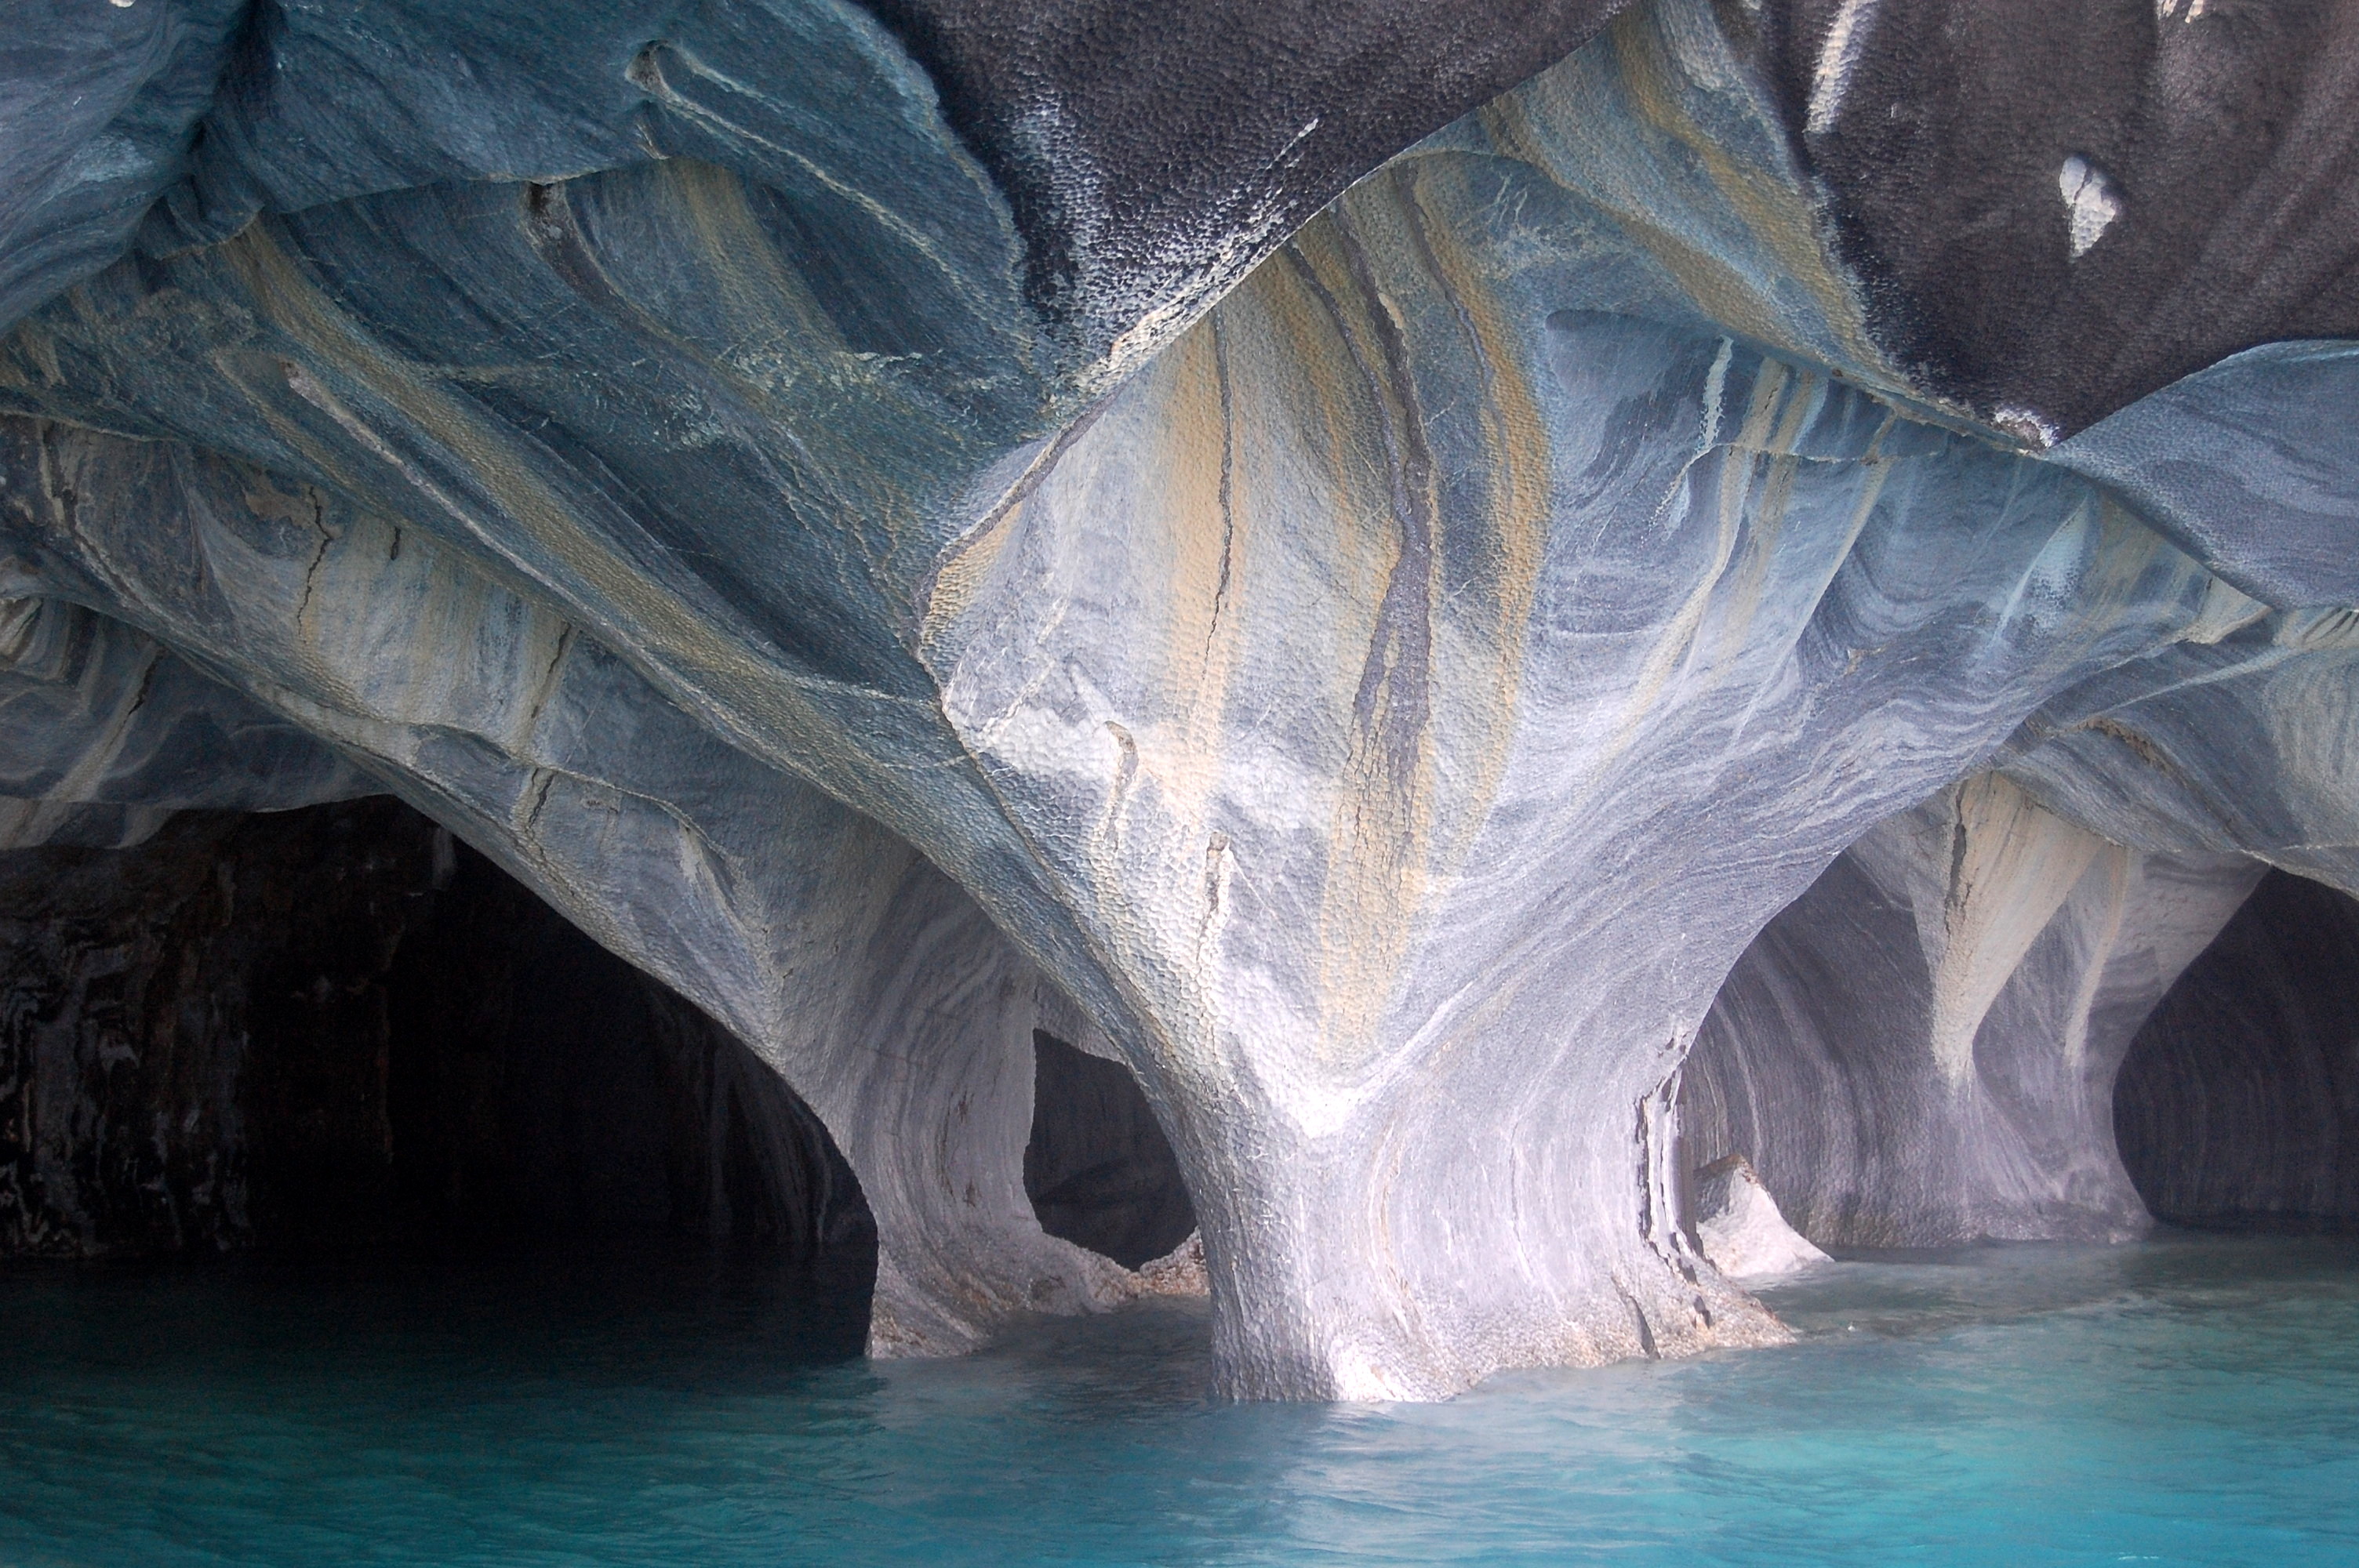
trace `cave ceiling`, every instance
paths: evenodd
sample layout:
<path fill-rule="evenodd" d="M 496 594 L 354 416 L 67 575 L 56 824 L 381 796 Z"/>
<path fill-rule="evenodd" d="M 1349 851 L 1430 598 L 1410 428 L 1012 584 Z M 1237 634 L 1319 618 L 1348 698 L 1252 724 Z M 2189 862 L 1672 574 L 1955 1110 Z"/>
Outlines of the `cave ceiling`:
<path fill-rule="evenodd" d="M 875 1350 L 960 1350 L 1016 1313 L 1114 1305 L 1160 1279 L 1044 1232 L 1023 1189 L 1038 1032 L 1135 1073 L 1193 1198 L 1223 1389 L 1248 1396 L 1439 1397 L 1502 1368 L 1773 1342 L 1784 1333 L 1681 1223 L 1680 1063 L 1705 1038 L 1689 1111 L 1725 1129 L 1777 1102 L 1746 1035 L 1821 968 L 1849 985 L 1796 1039 L 1864 1009 L 1919 1065 L 1877 1090 L 1941 1126 L 1905 1172 L 1846 1130 L 1852 1164 L 1781 1182 L 1777 1135 L 1746 1152 L 1793 1217 L 1914 1238 L 1927 1226 L 2136 1227 L 2102 1097 L 2137 1023 L 2269 864 L 2358 892 L 2359 5 L 1804 0 L 1115 4 L 1109 0 L 497 4 L 32 0 L 0 55 L 0 780 L 10 846 L 132 844 L 184 808 L 270 810 L 390 791 L 486 853 L 598 941 L 700 1006 L 784 1076 L 855 1171 L 878 1229 Z M 2072 1054 L 2029 1068 L 1988 1038 L 2006 1028 Z M 2055 1178 L 1999 1178 L 2001 1132 Z"/>

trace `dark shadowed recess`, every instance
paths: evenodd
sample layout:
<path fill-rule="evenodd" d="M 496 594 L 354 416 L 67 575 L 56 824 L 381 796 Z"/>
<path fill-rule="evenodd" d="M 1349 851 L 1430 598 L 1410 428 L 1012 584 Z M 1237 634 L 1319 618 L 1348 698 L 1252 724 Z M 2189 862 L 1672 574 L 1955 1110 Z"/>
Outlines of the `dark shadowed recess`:
<path fill-rule="evenodd" d="M 947 120 L 1006 194 L 1026 240 L 1034 303 L 1055 318 L 1124 300 L 1203 267 L 1220 268 L 1235 241 L 1274 243 L 1385 159 L 1581 47 L 1628 0 L 864 0 L 933 78 Z"/>
<path fill-rule="evenodd" d="M 1172 1250 L 1196 1227 L 1193 1209 L 1177 1160 L 1136 1081 L 1126 1067 L 1083 1053 L 1047 1032 L 1035 1031 L 1036 1074 L 1033 1122 L 1024 1161 L 1025 1188 L 1044 1231 L 1134 1268 Z"/>
<path fill-rule="evenodd" d="M 35 849 L 0 855 L 0 1253 L 78 1257 L 238 1251 L 347 1251 L 413 1244 L 509 1249 L 601 1237 L 722 1239 L 785 1260 L 841 1265 L 864 1303 L 874 1267 L 874 1229 L 851 1172 L 817 1120 L 767 1066 L 696 1009 L 596 946 L 503 872 L 407 807 L 382 797 L 265 816 L 187 812 L 133 849 Z"/>
<path fill-rule="evenodd" d="M 2359 336 L 2359 5 L 2332 0 L 1797 0 L 1763 11 L 1765 61 L 1796 145 L 1826 194 L 1837 247 L 1868 288 L 1871 322 L 1885 348 L 1939 390 L 1985 410 L 2027 410 L 2066 436 L 2180 376 L 2263 341 Z M 2076 251 L 2066 183 L 2082 192 L 2082 245 Z"/>
<path fill-rule="evenodd" d="M 2144 1201 L 2158 1218 L 2196 1227 L 2359 1225 L 2359 904 L 2338 891 L 2274 870 L 2210 946 L 2185 972 L 2137 1034 L 2117 1080 L 2114 1119 L 2122 1157 Z"/>
<path fill-rule="evenodd" d="M 1684 1168 L 1693 1170 L 1734 1154 L 1746 1157 L 1796 1229 L 1827 1246 L 1909 1247 L 1970 1232 L 1969 1195 L 1943 1155 L 1951 1152 L 1937 1103 L 1925 1094 L 1923 1058 L 1930 987 L 1910 909 L 1886 894 L 1846 855 L 1765 926 L 1723 982 L 1681 1073 L 1680 1101 Z"/>

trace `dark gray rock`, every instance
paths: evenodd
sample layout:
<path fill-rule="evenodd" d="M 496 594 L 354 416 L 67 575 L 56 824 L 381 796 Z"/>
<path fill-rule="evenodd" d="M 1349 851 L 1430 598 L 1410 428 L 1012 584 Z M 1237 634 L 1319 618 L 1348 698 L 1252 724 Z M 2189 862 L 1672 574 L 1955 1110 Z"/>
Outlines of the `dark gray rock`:
<path fill-rule="evenodd" d="M 2280 6 L 2167 0 L 2148 5 L 2088 0 L 1969 0 L 1918 5 L 1886 0 L 1804 0 L 1759 8 L 1764 65 L 1796 146 L 1822 189 L 1835 249 L 1859 279 L 1877 341 L 1930 392 L 1953 397 L 2041 442 L 2072 433 L 2190 373 L 2271 340 L 2359 336 L 2359 10 L 2338 0 Z"/>
<path fill-rule="evenodd" d="M 661 1233 L 763 1241 L 788 1258 L 857 1260 L 873 1240 L 857 1188 L 815 1119 L 743 1046 L 665 989 L 614 959 L 424 818 L 384 798 L 277 814 L 181 813 L 138 848 L 107 850 L 49 848 L 0 852 L 0 1253 L 63 1256 L 491 1242 L 532 1247 L 559 1235 Z"/>
<path fill-rule="evenodd" d="M 1627 0 L 1467 0 L 1441 6 L 1406 0 L 1051 0 L 1015 6 L 986 0 L 868 0 L 936 84 L 945 116 L 1004 191 L 1027 246 L 1027 291 L 1049 317 L 1078 318 L 1101 350 L 1140 319 L 1207 303 L 1349 184 L 1398 151 L 1584 44 Z"/>
<path fill-rule="evenodd" d="M 109 1251 L 203 1250 L 366 1236 L 390 1198 L 384 1073 L 388 1033 L 382 979 L 431 873 L 431 826 L 414 816 L 396 829 L 383 802 L 288 816 L 183 815 L 137 849 L 29 849 L 0 852 L 0 1253 L 82 1256 Z"/>

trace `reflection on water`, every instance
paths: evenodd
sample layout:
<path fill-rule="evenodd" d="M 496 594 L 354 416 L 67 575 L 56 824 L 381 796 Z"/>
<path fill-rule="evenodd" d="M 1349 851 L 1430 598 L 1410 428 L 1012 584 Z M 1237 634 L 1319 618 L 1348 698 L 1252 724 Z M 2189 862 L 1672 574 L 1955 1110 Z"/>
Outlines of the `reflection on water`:
<path fill-rule="evenodd" d="M 0 1273 L 0 1564 L 415 1563 L 508 1564 L 1429 1563 L 2359 1563 L 2359 1246 L 2345 1238 L 2175 1237 L 2125 1249 L 2021 1247 L 1824 1265 L 1771 1297 L 1804 1337 L 1793 1347 L 1590 1371 L 1513 1373 L 1446 1405 L 1357 1408 L 1212 1406 L 1203 1400 L 1206 1329 L 1201 1306 L 1153 1303 L 1103 1320 L 1043 1324 L 966 1361 L 874 1364 L 847 1359 L 860 1331 L 799 1276 L 691 1251 L 633 1252 L 560 1264 L 234 1265 L 156 1270 L 20 1267 Z"/>

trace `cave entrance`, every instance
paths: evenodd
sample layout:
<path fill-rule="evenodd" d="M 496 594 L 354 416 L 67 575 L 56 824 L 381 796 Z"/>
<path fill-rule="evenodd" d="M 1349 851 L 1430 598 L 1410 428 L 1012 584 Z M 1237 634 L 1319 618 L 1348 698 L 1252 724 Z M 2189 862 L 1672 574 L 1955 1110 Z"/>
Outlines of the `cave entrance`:
<path fill-rule="evenodd" d="M 2114 1122 L 2120 1155 L 2140 1196 L 2158 1219 L 2201 1227 L 2349 1227 L 2359 1223 L 2359 901 L 2321 884 L 2273 869 L 2205 951 L 2185 970 L 2136 1035 L 2114 1085 Z"/>
<path fill-rule="evenodd" d="M 407 934 L 385 979 L 389 1028 L 386 1094 L 395 1198 L 407 1230 L 483 1239 L 593 1234 L 669 1235 L 764 1244 L 805 1262 L 874 1252 L 873 1228 L 855 1178 L 818 1118 L 740 1041 L 676 993 L 608 953 L 484 858 L 442 836 L 430 916 Z"/>
<path fill-rule="evenodd" d="M 1087 1054 L 1046 1031 L 1035 1031 L 1034 1117 L 1022 1166 L 1025 1190 L 1044 1231 L 1134 1269 L 1172 1251 L 1196 1228 L 1197 1220 L 1178 1162 L 1137 1081 L 1125 1065 Z"/>
<path fill-rule="evenodd" d="M 692 1005 L 599 946 L 498 868 L 398 802 L 378 797 L 268 815 L 186 813 L 128 849 L 38 849 L 0 855 L 0 1253 L 75 1257 L 247 1251 L 365 1253 L 395 1244 L 561 1252 L 596 1238 L 687 1238 L 785 1262 L 831 1266 L 826 1289 L 856 1299 L 862 1323 L 875 1274 L 874 1228 L 854 1176 L 819 1120 L 754 1053 Z"/>

